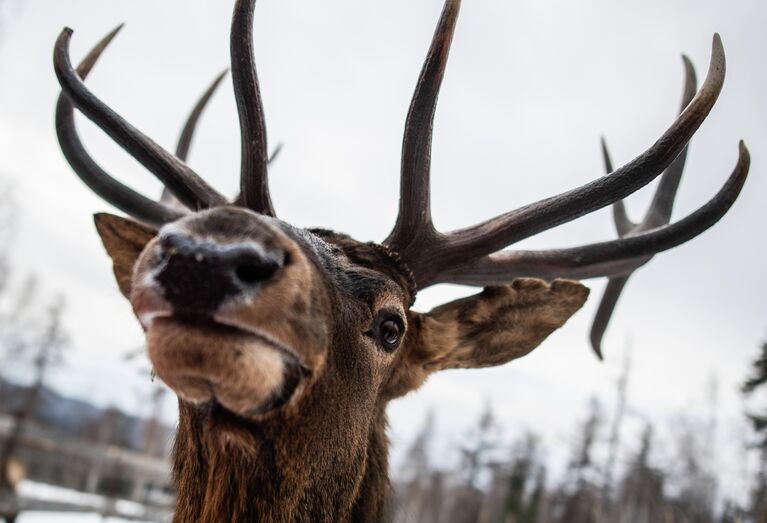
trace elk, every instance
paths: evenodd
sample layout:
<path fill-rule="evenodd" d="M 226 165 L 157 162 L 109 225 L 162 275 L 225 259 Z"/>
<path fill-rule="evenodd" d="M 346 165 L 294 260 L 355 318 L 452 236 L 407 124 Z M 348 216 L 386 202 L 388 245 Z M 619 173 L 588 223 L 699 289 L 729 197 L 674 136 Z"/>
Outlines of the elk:
<path fill-rule="evenodd" d="M 715 103 L 724 81 L 725 59 L 720 38 L 715 34 L 708 74 L 700 89 L 660 139 L 629 163 L 581 187 L 539 201 L 473 226 L 447 233 L 438 231 L 431 221 L 429 188 L 432 123 L 461 1 L 446 0 L 407 115 L 402 150 L 399 214 L 390 235 L 381 243 L 364 243 L 329 229 L 299 229 L 275 217 L 268 185 L 268 146 L 252 42 L 254 0 L 236 0 L 231 31 L 231 72 L 242 134 L 240 195 L 231 203 L 183 162 L 197 118 L 214 86 L 195 109 L 176 156 L 164 150 L 98 99 L 82 82 L 117 30 L 105 37 L 75 70 L 68 55 L 72 30 L 65 28 L 55 44 L 54 67 L 62 89 L 56 112 L 56 127 L 62 151 L 76 173 L 94 192 L 132 218 L 97 213 L 96 228 L 111 259 L 117 282 L 146 332 L 148 354 L 157 374 L 179 397 L 179 424 L 174 453 L 173 475 L 178 494 L 174 521 L 372 521 L 380 519 L 388 490 L 386 418 L 387 403 L 419 387 L 430 374 L 444 369 L 498 366 L 528 354 L 584 304 L 589 291 L 575 279 L 625 276 L 653 255 L 688 241 L 721 219 L 738 196 L 749 170 L 749 153 L 741 142 L 737 166 L 718 193 L 707 203 L 680 221 L 634 230 L 618 239 L 573 248 L 536 251 L 503 250 L 509 245 L 619 201 L 654 180 L 678 158 Z M 75 129 L 74 110 L 79 110 L 154 174 L 174 198 L 151 200 L 115 180 L 87 155 Z M 480 293 L 420 313 L 410 309 L 419 290 L 443 282 L 485 287 Z"/>

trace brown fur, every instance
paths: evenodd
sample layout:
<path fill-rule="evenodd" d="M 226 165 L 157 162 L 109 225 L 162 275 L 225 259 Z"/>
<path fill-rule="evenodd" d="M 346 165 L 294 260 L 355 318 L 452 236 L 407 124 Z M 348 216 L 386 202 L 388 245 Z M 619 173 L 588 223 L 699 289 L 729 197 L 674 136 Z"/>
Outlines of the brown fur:
<path fill-rule="evenodd" d="M 484 367 L 503 364 L 530 352 L 581 307 L 589 292 L 577 282 L 521 279 L 508 286 L 491 287 L 478 294 L 441 306 L 424 315 L 409 310 L 413 292 L 409 272 L 385 248 L 326 231 L 308 232 L 234 208 L 219 208 L 182 219 L 173 226 L 217 242 L 254 240 L 272 242 L 289 253 L 290 262 L 250 300 L 229 302 L 220 308 L 242 325 L 256 325 L 279 341 L 307 367 L 307 373 L 285 404 L 257 415 L 237 416 L 213 400 L 194 404 L 181 400 L 179 428 L 174 453 L 174 478 L 178 492 L 175 522 L 269 521 L 379 521 L 388 492 L 388 446 L 385 410 L 389 401 L 419 387 L 432 372 L 448 368 Z M 229 390 L 252 390 L 236 400 L 244 403 L 270 382 L 257 377 L 262 370 L 235 363 L 248 336 L 232 333 L 234 342 L 203 325 L 188 325 L 171 320 L 149 330 L 150 348 L 167 355 L 168 344 L 174 343 L 178 364 L 155 358 L 172 379 L 174 367 L 192 365 Z M 152 266 L 157 244 L 147 229 L 117 217 L 99 217 L 97 222 L 123 292 L 129 294 L 131 273 L 135 285 L 147 285 L 145 276 Z M 405 331 L 401 343 L 393 351 L 382 347 L 376 333 L 382 318 L 400 317 Z M 184 390 L 185 385 L 166 379 L 174 389 Z"/>

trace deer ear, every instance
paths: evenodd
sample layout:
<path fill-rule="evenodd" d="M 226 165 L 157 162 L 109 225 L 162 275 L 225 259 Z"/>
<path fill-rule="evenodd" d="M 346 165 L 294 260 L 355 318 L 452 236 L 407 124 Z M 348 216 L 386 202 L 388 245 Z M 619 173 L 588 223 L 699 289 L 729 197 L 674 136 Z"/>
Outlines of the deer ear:
<path fill-rule="evenodd" d="M 98 213 L 94 215 L 95 225 L 104 246 L 113 263 L 114 274 L 121 292 L 127 299 L 130 295 L 132 275 L 135 263 L 147 244 L 157 235 L 157 231 L 151 228 L 128 219 L 105 213 Z"/>
<path fill-rule="evenodd" d="M 400 363 L 388 384 L 390 397 L 396 397 L 419 387 L 429 374 L 440 370 L 454 368 L 477 368 L 501 365 L 528 354 L 555 330 L 562 326 L 585 303 L 589 290 L 578 282 L 567 280 L 556 280 L 549 284 L 540 279 L 524 278 L 515 280 L 511 285 L 487 287 L 481 293 L 440 306 L 426 314 L 410 313 L 408 332 Z"/>
<path fill-rule="evenodd" d="M 487 287 L 479 294 L 440 306 L 424 316 L 421 325 L 421 342 L 419 350 L 422 364 L 429 372 L 451 368 L 476 368 L 500 365 L 528 354 L 555 330 L 562 326 L 585 302 L 589 290 L 578 282 L 567 280 L 556 280 L 550 284 L 538 279 L 526 278 L 514 280 L 511 285 Z"/>

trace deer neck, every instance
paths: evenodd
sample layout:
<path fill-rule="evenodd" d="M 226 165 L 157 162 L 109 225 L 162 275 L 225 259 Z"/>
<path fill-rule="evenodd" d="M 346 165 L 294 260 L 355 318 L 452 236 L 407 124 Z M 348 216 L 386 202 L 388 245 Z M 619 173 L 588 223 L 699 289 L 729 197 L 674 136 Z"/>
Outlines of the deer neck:
<path fill-rule="evenodd" d="M 240 433 L 224 437 L 209 428 L 210 420 L 196 410 L 180 402 L 180 419 L 174 454 L 174 479 L 178 491 L 174 522 L 262 521 L 279 522 L 304 521 L 379 521 L 389 487 L 385 407 L 376 408 L 376 413 L 364 431 L 345 430 L 337 424 L 316 425 L 310 418 L 296 424 L 287 423 L 278 430 L 273 427 L 249 427 Z"/>

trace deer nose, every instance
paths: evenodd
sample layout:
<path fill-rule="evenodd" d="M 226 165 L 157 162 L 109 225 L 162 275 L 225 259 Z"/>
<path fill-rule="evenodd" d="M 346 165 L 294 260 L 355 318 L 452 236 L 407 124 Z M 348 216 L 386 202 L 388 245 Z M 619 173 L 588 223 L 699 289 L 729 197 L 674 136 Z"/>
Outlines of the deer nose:
<path fill-rule="evenodd" d="M 285 263 L 286 253 L 273 247 L 269 248 L 255 242 L 229 243 L 218 243 L 173 231 L 160 236 L 160 247 L 162 266 L 156 278 L 163 289 L 165 298 L 173 305 L 175 312 L 189 314 L 211 316 L 225 300 L 253 293 L 265 282 L 271 279 Z"/>

